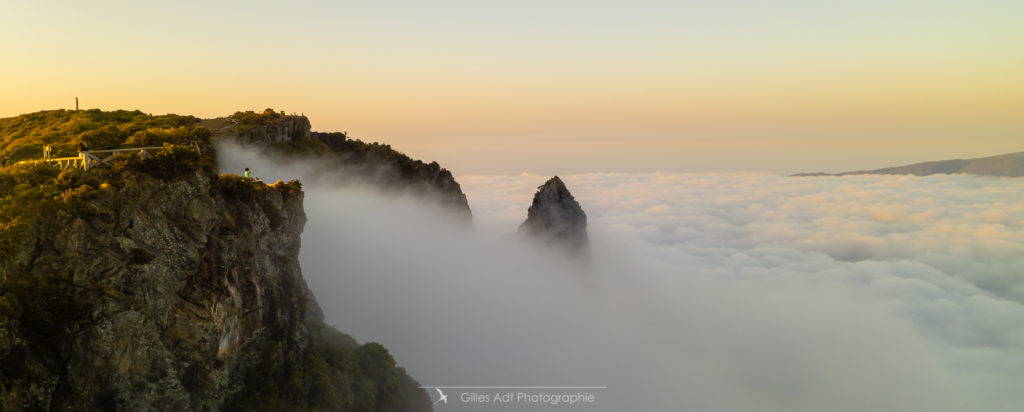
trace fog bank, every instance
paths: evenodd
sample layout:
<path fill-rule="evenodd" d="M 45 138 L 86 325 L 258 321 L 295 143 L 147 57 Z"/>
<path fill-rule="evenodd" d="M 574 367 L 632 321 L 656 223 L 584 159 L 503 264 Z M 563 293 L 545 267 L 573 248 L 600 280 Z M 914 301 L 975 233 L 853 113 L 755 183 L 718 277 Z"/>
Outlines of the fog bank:
<path fill-rule="evenodd" d="M 914 410 L 1012 410 L 1024 400 L 1015 388 L 1024 383 L 1022 287 L 1013 275 L 1021 273 L 1021 182 L 958 176 L 919 178 L 884 177 L 788 178 L 768 175 L 592 174 L 562 177 L 589 216 L 594 261 L 584 266 L 512 236 L 536 188 L 547 176 L 469 176 L 458 179 L 468 194 L 478 230 L 470 233 L 424 200 L 379 193 L 356 183 L 338 187 L 309 177 L 313 165 L 279 165 L 235 147 L 221 150 L 221 168 L 228 173 L 248 166 L 266 180 L 304 177 L 308 218 L 301 255 L 303 272 L 331 324 L 363 341 L 381 341 L 413 376 L 426 386 L 607 386 L 585 410 L 815 411 Z M 524 405 L 460 405 L 456 389 L 437 410 L 522 410 Z"/>

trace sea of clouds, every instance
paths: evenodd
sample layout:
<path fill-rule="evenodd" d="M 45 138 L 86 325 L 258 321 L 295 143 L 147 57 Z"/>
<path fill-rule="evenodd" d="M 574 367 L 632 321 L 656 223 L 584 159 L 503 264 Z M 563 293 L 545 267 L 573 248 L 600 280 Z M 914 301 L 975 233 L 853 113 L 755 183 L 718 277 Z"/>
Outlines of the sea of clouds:
<path fill-rule="evenodd" d="M 793 398 L 835 391 L 832 400 L 853 410 L 878 409 L 855 403 L 868 385 L 890 385 L 894 403 L 879 409 L 902 410 L 1013 410 L 1024 402 L 1020 392 L 1024 379 L 1024 180 L 960 175 L 909 176 L 788 177 L 766 174 L 652 174 L 591 174 L 568 176 L 564 179 L 590 216 L 590 231 L 601 247 L 627 252 L 649 278 L 671 301 L 673 293 L 686 298 L 688 287 L 712 287 L 735 301 L 717 301 L 693 310 L 722 312 L 748 304 L 741 294 L 752 293 L 759 313 L 726 320 L 743 331 L 715 331 L 721 349 L 750 342 L 754 347 L 733 347 L 726 356 L 745 360 L 738 373 L 755 380 L 764 378 L 779 385 L 769 397 L 788 397 L 785 387 L 791 387 Z M 478 225 L 491 232 L 514 225 L 529 202 L 531 189 L 543 176 L 471 176 L 460 179 L 473 204 Z M 807 410 L 835 408 L 775 399 L 752 407 L 759 410 Z M 758 391 L 755 385 L 747 385 L 736 392 L 744 397 Z M 908 385 L 918 385 L 922 393 L 906 392 Z M 828 333 L 842 342 L 821 340 Z M 862 375 L 857 368 L 877 368 Z M 654 275 L 682 277 L 669 280 Z"/>
<path fill-rule="evenodd" d="M 1024 402 L 1024 270 L 1024 180 L 969 176 L 898 176 L 788 177 L 766 174 L 591 174 L 561 176 L 589 216 L 592 259 L 582 263 L 513 236 L 537 188 L 549 176 L 459 176 L 474 213 L 475 231 L 466 231 L 442 211 L 414 198 L 384 194 L 358 185 L 335 186 L 309 176 L 311 165 L 281 165 L 236 148 L 222 151 L 221 167 L 230 171 L 249 166 L 266 179 L 306 177 L 306 224 L 301 255 L 303 272 L 331 324 L 363 341 L 379 341 L 425 386 L 607 386 L 590 390 L 598 399 L 585 410 L 807 411 L 1012 411 Z M 463 392 L 499 393 L 489 389 L 449 389 L 449 402 L 436 410 L 517 410 L 560 409 L 534 405 L 464 404 L 455 399 Z"/>

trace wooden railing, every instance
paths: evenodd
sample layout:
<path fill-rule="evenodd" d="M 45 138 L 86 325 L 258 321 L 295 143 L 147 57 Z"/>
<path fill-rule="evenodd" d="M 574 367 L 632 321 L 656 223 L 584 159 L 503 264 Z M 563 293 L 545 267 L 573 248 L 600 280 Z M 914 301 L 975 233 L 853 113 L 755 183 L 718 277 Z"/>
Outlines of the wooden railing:
<path fill-rule="evenodd" d="M 166 149 L 162 146 L 155 147 L 143 147 L 119 149 L 101 150 L 92 150 L 80 152 L 77 157 L 62 157 L 58 158 L 50 157 L 51 151 L 49 147 L 44 147 L 44 155 L 43 159 L 24 161 L 19 162 L 16 164 L 23 164 L 45 162 L 51 163 L 56 165 L 62 170 L 67 170 L 73 168 L 81 168 L 88 170 L 101 165 L 109 163 L 117 154 L 124 153 L 137 153 L 143 157 L 151 156 L 151 152 L 156 152 Z M 95 154 L 110 154 L 102 158 Z"/>

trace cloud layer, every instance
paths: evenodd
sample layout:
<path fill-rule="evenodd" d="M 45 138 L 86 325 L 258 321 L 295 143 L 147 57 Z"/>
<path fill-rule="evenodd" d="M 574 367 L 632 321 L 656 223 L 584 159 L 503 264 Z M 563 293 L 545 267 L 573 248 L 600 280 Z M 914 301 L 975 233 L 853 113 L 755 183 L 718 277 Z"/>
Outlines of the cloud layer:
<path fill-rule="evenodd" d="M 524 216 L 533 192 L 548 176 L 469 176 L 459 178 L 474 210 L 477 233 L 466 233 L 437 210 L 416 199 L 382 195 L 365 188 L 306 184 L 308 223 L 301 256 L 305 275 L 332 324 L 362 340 L 381 341 L 423 385 L 607 385 L 596 391 L 598 410 L 690 410 L 713 411 L 1013 410 L 1024 401 L 1024 297 L 1021 281 L 1024 209 L 1022 181 L 961 176 L 792 178 L 761 174 L 588 174 L 562 177 L 588 214 L 595 259 L 584 265 L 510 236 Z M 303 177 L 301 168 L 273 165 L 241 151 L 228 151 L 221 162 L 227 168 L 252 165 L 263 178 Z M 451 403 L 446 410 L 518 410 Z"/>
<path fill-rule="evenodd" d="M 913 176 L 866 176 L 793 178 L 764 174 L 585 174 L 564 178 L 591 218 L 592 235 L 617 248 L 631 251 L 639 261 L 658 264 L 663 272 L 726 281 L 731 287 L 790 287 L 805 299 L 816 293 L 813 286 L 823 281 L 868 300 L 894 315 L 894 321 L 906 322 L 954 381 L 956 391 L 988 410 L 1009 410 L 1023 400 L 1015 389 L 1024 383 L 1024 295 L 1024 180 L 957 175 Z M 478 219 L 497 222 L 486 227 L 495 228 L 515 222 L 515 211 L 528 203 L 529 186 L 542 176 L 473 176 L 461 179 Z M 864 332 L 881 340 L 874 330 Z"/>

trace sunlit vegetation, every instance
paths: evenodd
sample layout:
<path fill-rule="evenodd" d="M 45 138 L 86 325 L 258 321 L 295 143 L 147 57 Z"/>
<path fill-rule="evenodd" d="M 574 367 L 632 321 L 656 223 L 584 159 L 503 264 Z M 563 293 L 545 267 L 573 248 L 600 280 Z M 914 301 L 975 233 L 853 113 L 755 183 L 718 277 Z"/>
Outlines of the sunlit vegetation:
<path fill-rule="evenodd" d="M 274 120 L 281 119 L 287 115 L 283 112 L 277 112 L 270 108 L 266 108 L 263 112 L 259 113 L 252 111 L 239 111 L 227 117 L 236 121 L 242 125 L 262 125 Z"/>
<path fill-rule="evenodd" d="M 227 199 L 237 201 L 245 202 L 255 200 L 260 191 L 271 190 L 275 190 L 281 192 L 286 198 L 296 196 L 301 193 L 302 187 L 301 183 L 297 180 L 293 180 L 286 182 L 277 182 L 273 184 L 254 184 L 252 180 L 233 174 L 224 174 L 217 177 L 216 185 Z"/>
<path fill-rule="evenodd" d="M 183 145 L 176 145 L 165 143 L 163 150 L 157 150 L 145 157 L 134 154 L 121 154 L 113 164 L 114 172 L 134 170 L 149 174 L 153 177 L 166 180 L 200 171 L 209 174 L 213 174 L 213 159 L 209 157 L 203 157 L 195 147 Z"/>
<path fill-rule="evenodd" d="M 223 199 L 225 216 L 256 208 L 263 210 L 274 228 L 287 218 L 273 205 L 264 194 L 272 190 L 287 199 L 302 196 L 302 185 L 297 181 L 264 184 L 234 175 L 216 175 L 212 136 L 193 116 L 151 116 L 138 111 L 74 111 L 58 110 L 0 119 L 0 382 L 13 388 L 29 388 L 53 376 L 61 376 L 77 335 L 95 324 L 99 307 L 134 303 L 110 301 L 111 291 L 101 286 L 73 282 L 72 270 L 53 270 L 60 262 L 50 262 L 48 266 L 31 263 L 44 247 L 53 256 L 52 244 L 60 231 L 76 222 L 102 220 L 122 195 L 133 196 L 130 186 L 145 182 L 160 184 L 190 179 L 207 179 L 211 193 Z M 342 411 L 399 410 L 405 405 L 430 403 L 426 396 L 383 347 L 373 343 L 362 345 L 318 321 L 308 321 L 313 343 L 296 359 L 284 359 L 297 353 L 284 342 L 272 342 L 268 346 L 245 349 L 263 356 L 245 372 L 245 386 L 227 401 L 224 410 L 338 410 Z M 117 154 L 108 162 L 87 171 L 80 168 L 61 169 L 49 162 L 15 162 L 41 159 L 44 144 L 52 146 L 54 156 L 76 156 L 78 142 L 86 142 L 94 150 L 156 146 L 145 157 L 134 151 Z M 256 126 L 285 115 L 268 109 L 264 113 L 240 112 L 232 116 L 239 124 Z M 125 264 L 140 265 L 153 261 L 153 255 L 141 249 L 126 251 Z M 386 145 L 367 145 L 360 156 L 395 157 Z M 315 152 L 327 150 L 321 141 L 303 146 L 302 151 Z M 15 398 L 29 392 L 20 393 L 0 402 L 0 409 L 23 402 Z"/>
<path fill-rule="evenodd" d="M 159 146 L 165 143 L 185 145 L 193 141 L 209 140 L 209 130 L 196 126 L 200 119 L 191 116 L 169 115 L 153 116 L 137 111 L 116 111 L 106 112 L 96 109 L 81 111 L 61 110 L 38 112 L 0 120 L 0 164 L 41 158 L 45 144 L 52 147 L 54 156 L 76 156 L 76 146 L 84 141 L 94 150 L 100 150 L 146 146 Z"/>

